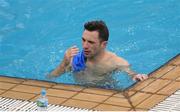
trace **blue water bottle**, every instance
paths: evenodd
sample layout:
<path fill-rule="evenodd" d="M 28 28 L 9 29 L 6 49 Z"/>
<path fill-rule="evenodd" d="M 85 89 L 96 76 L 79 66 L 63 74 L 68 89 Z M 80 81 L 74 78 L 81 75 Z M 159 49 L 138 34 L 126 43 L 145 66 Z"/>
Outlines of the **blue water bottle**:
<path fill-rule="evenodd" d="M 36 109 L 39 111 L 46 111 L 47 109 L 48 104 L 48 100 L 46 96 L 46 90 L 44 89 L 42 89 L 40 98 L 37 99 L 36 103 L 38 108 Z"/>

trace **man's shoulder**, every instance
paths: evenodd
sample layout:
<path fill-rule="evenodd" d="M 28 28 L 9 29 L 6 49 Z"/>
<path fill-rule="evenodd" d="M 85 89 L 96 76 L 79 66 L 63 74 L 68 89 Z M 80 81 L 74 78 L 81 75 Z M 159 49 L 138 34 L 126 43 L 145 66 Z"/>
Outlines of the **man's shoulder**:
<path fill-rule="evenodd" d="M 112 52 L 108 51 L 107 50 L 107 55 L 109 55 L 111 61 L 119 65 L 119 64 L 124 65 L 129 65 L 128 61 L 121 57 Z"/>
<path fill-rule="evenodd" d="M 118 56 L 116 54 L 110 51 L 106 51 L 106 55 L 109 56 L 114 57 Z"/>

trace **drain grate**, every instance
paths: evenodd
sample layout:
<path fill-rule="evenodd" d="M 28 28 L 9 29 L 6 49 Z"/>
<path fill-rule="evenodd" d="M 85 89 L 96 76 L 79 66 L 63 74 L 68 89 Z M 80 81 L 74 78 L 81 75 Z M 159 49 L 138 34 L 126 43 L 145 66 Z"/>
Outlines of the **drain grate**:
<path fill-rule="evenodd" d="M 0 97 L 0 111 L 37 111 L 37 107 L 35 102 L 28 101 L 24 100 L 17 100 L 8 98 Z M 62 106 L 58 105 L 49 104 L 47 110 L 48 111 L 81 111 L 85 112 L 83 111 L 90 112 L 88 111 L 92 112 L 92 110 L 85 109 L 73 107 Z"/>
<path fill-rule="evenodd" d="M 180 90 L 179 90 L 177 91 L 172 95 L 160 103 L 158 104 L 149 111 L 180 111 Z"/>

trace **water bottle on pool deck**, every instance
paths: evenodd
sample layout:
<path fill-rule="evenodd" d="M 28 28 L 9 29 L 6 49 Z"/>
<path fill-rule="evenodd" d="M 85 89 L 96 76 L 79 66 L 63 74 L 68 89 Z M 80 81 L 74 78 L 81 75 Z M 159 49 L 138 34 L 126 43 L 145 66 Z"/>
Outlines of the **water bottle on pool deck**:
<path fill-rule="evenodd" d="M 42 88 L 41 93 L 40 99 L 39 97 L 36 102 L 37 106 L 37 110 L 40 111 L 47 111 L 48 101 L 47 97 L 46 96 L 46 91 L 47 90 L 43 89 Z"/>

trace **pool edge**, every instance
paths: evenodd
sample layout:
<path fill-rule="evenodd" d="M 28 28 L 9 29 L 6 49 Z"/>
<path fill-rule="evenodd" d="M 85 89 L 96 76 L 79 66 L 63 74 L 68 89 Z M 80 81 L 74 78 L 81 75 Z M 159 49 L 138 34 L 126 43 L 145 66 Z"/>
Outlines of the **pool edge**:
<path fill-rule="evenodd" d="M 91 109 L 96 110 L 121 110 L 125 111 L 132 110 L 148 110 L 157 104 L 165 99 L 176 91 L 180 89 L 178 86 L 180 83 L 180 54 L 178 54 L 163 65 L 158 68 L 149 74 L 149 79 L 142 82 L 139 82 L 130 87 L 126 90 L 122 92 L 115 90 L 110 90 L 95 88 L 89 88 L 81 86 L 75 85 L 71 85 L 59 84 L 45 81 L 41 81 L 18 78 L 13 78 L 5 76 L 0 76 L 0 97 L 7 97 L 15 99 L 20 99 L 34 101 L 36 100 L 42 87 L 46 88 L 48 94 L 49 102 L 53 104 L 69 106 Z"/>

